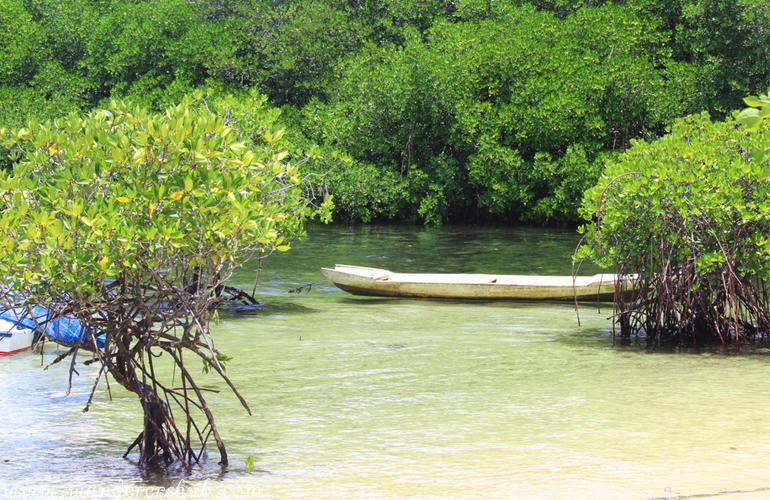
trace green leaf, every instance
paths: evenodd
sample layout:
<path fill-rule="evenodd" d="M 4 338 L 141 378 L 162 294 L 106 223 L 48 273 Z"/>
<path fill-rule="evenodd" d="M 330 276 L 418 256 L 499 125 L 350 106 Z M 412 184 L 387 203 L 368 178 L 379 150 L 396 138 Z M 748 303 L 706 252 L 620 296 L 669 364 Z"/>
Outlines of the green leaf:
<path fill-rule="evenodd" d="M 770 104 L 770 103 L 761 101 L 758 97 L 754 96 L 749 96 L 743 98 L 744 101 L 747 106 L 756 107 L 761 107 L 761 106 Z"/>
<path fill-rule="evenodd" d="M 753 132 L 757 131 L 759 126 L 764 119 L 756 115 L 753 116 L 749 115 L 745 115 L 736 120 L 742 125 L 744 125 L 746 132 Z"/>
<path fill-rule="evenodd" d="M 231 149 L 237 153 L 239 153 L 243 151 L 247 148 L 244 142 L 241 142 L 230 145 L 230 149 Z"/>
<path fill-rule="evenodd" d="M 770 158 L 770 149 L 765 149 L 755 148 L 752 152 L 752 159 L 755 163 L 759 163 L 759 164 L 767 162 Z"/>

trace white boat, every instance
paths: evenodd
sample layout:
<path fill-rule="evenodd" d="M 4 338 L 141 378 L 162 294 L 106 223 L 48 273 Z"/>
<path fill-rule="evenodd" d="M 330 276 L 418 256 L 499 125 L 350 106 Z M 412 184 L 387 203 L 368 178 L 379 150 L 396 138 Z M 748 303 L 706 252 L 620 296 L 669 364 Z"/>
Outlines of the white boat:
<path fill-rule="evenodd" d="M 0 318 L 0 356 L 7 355 L 27 350 L 31 348 L 34 340 L 34 331 L 28 328 L 18 327 L 13 323 Z"/>
<path fill-rule="evenodd" d="M 322 274 L 333 281 L 340 289 L 355 295 L 461 299 L 507 300 L 575 300 L 612 301 L 616 290 L 616 284 L 628 291 L 632 289 L 634 282 L 634 276 L 621 278 L 613 274 L 599 274 L 592 276 L 560 276 L 495 275 L 483 274 L 431 274 L 397 273 L 382 269 L 337 264 L 334 268 L 322 268 Z"/>

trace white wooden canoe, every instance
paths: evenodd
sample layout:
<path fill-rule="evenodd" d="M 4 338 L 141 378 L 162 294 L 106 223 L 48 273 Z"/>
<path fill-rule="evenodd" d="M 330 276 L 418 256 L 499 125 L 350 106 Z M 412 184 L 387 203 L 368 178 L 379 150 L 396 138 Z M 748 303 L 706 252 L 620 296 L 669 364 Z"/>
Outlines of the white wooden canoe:
<path fill-rule="evenodd" d="M 322 268 L 322 274 L 333 281 L 340 289 L 355 295 L 436 298 L 502 300 L 574 300 L 576 294 L 578 300 L 612 300 L 615 292 L 617 276 L 613 274 L 599 274 L 588 277 L 579 277 L 561 276 L 492 275 L 482 274 L 428 274 L 396 273 L 381 269 L 336 264 L 335 268 Z M 633 285 L 633 280 L 629 278 L 622 284 L 628 291 Z"/>

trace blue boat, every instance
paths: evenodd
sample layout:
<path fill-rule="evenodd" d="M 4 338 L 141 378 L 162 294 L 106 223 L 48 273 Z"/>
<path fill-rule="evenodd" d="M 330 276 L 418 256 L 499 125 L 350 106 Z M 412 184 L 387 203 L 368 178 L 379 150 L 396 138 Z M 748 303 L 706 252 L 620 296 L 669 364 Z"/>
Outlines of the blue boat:
<path fill-rule="evenodd" d="M 49 339 L 58 344 L 66 346 L 92 346 L 91 337 L 78 319 L 67 315 L 57 316 L 44 307 L 34 306 L 30 308 L 20 307 L 0 311 L 0 335 L 2 339 L 8 339 L 7 346 L 17 348 L 12 352 L 18 352 L 31 348 L 36 332 L 39 335 L 44 335 Z M 97 336 L 97 344 L 99 348 L 104 348 L 104 336 Z M 26 343 L 29 338 L 29 345 L 23 348 L 17 347 Z M 0 354 L 5 354 L 1 350 Z M 14 337 L 18 339 L 13 341 Z"/>

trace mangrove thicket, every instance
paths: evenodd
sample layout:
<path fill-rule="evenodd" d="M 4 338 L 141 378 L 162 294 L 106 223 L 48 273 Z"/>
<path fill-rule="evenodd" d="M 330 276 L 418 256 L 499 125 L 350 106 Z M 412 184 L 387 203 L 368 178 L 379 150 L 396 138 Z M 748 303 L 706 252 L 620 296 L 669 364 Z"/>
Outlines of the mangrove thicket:
<path fill-rule="evenodd" d="M 730 344 L 765 340 L 770 332 L 770 255 L 767 250 L 770 239 L 770 184 L 764 159 L 768 129 L 757 122 L 751 134 L 732 117 L 725 121 L 715 121 L 704 113 L 677 120 L 667 135 L 653 142 L 636 142 L 614 162 L 609 163 L 598 184 L 586 192 L 581 212 L 592 222 L 584 227 L 587 242 L 579 249 L 578 258 L 587 257 L 624 275 L 638 275 L 637 286 L 630 294 L 618 289 L 615 305 L 615 320 L 624 338 L 642 334 L 652 343 L 668 342 L 683 346 L 696 346 L 709 343 Z"/>
<path fill-rule="evenodd" d="M 41 121 L 74 111 L 108 107 L 109 100 L 126 98 L 159 111 L 200 87 L 245 96 L 251 88 L 267 96 L 272 106 L 281 107 L 290 141 L 302 149 L 317 145 L 327 158 L 334 151 L 350 156 L 351 163 L 330 173 L 329 188 L 335 197 L 335 215 L 342 220 L 392 219 L 431 222 L 568 223 L 577 222 L 580 194 L 598 180 L 605 162 L 615 160 L 634 140 L 659 138 L 675 118 L 707 111 L 715 120 L 725 119 L 745 95 L 759 93 L 769 86 L 770 17 L 767 3 L 757 0 L 546 0 L 542 1 L 438 0 L 301 0 L 294 2 L 266 0 L 99 0 L 0 0 L 0 126 L 23 127 L 31 116 Z"/>
<path fill-rule="evenodd" d="M 275 251 L 287 251 L 290 239 L 302 233 L 303 221 L 315 213 L 328 217 L 328 204 L 313 195 L 297 168 L 302 155 L 287 149 L 282 141 L 283 130 L 273 128 L 275 113 L 262 109 L 263 99 L 256 97 L 245 107 L 240 100 L 199 95 L 157 114 L 132 103 L 116 102 L 87 114 L 77 112 L 16 130 L 0 129 L 0 139 L 14 161 L 11 169 L 0 173 L 0 303 L 20 316 L 31 315 L 42 330 L 64 319 L 78 321 L 82 328 L 55 362 L 69 362 L 71 376 L 78 373 L 79 361 L 99 366 L 93 391 L 109 377 L 137 397 L 143 410 L 144 424 L 127 454 L 136 446 L 140 466 L 177 462 L 187 466 L 199 461 L 208 439 L 214 439 L 224 466 L 229 460 L 206 399 L 208 390 L 195 381 L 202 364 L 223 378 L 248 412 L 248 406 L 228 378 L 223 365 L 229 357 L 217 350 L 208 325 L 229 291 L 241 299 L 249 297 L 226 284 L 235 269 L 250 259 L 261 259 Z M 57 343 L 69 344 L 54 333 Z"/>

